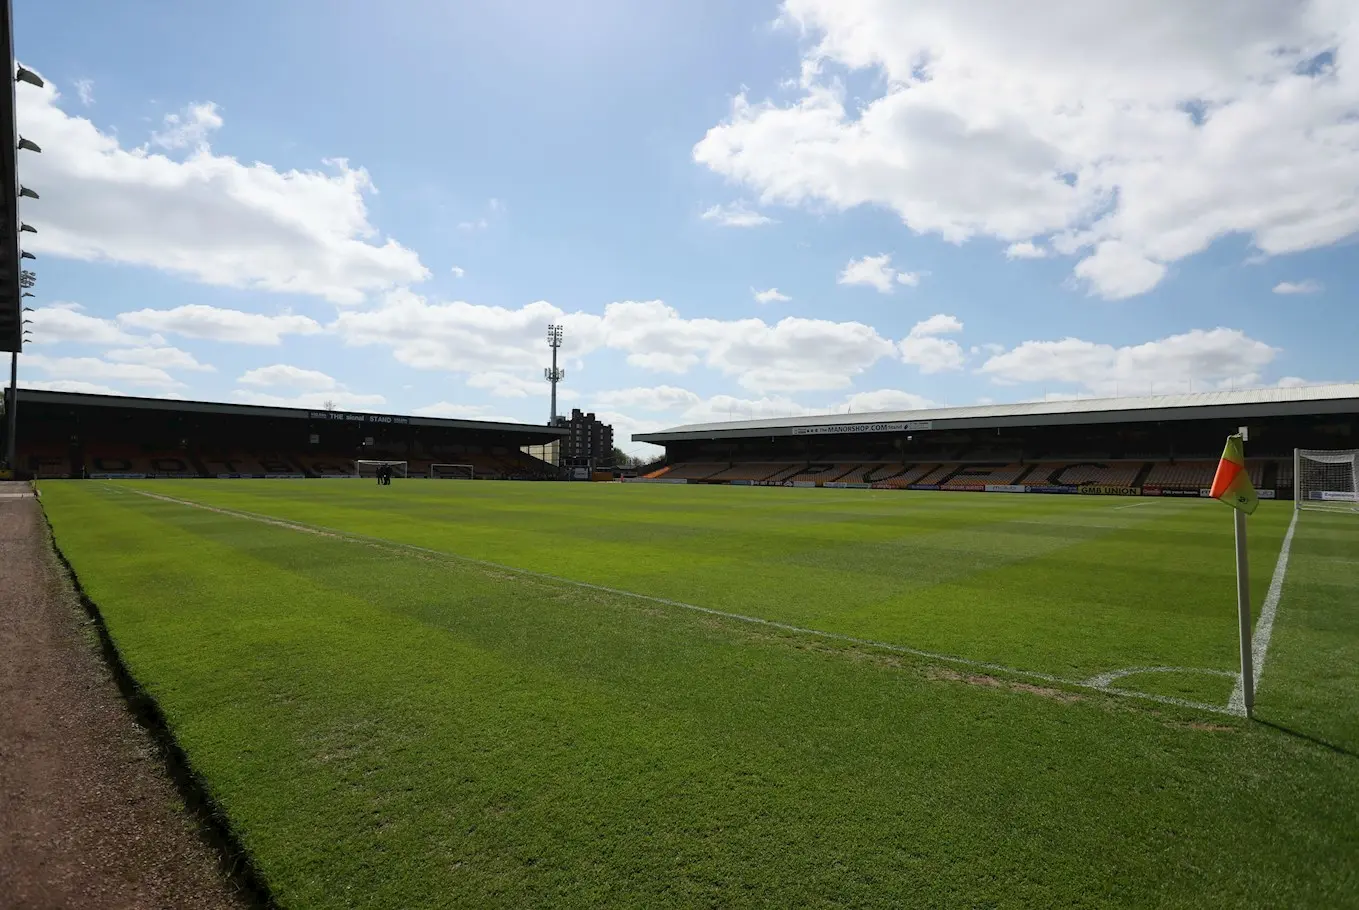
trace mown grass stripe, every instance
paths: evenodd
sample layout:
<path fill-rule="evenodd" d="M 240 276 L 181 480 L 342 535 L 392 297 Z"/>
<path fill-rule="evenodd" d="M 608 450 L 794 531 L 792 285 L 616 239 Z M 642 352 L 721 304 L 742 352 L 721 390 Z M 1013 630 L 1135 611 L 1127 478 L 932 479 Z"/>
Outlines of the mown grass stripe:
<path fill-rule="evenodd" d="M 705 607 L 681 601 L 568 578 L 459 554 L 246 511 L 205 504 L 142 490 L 134 490 L 139 496 L 302 532 L 329 536 L 350 542 L 381 546 L 446 558 L 555 583 L 659 604 L 799 635 L 805 635 L 939 662 L 1112 695 L 1161 703 L 1222 715 L 1245 714 L 1232 709 L 1187 699 L 1093 684 L 1086 680 L 1080 680 L 863 638 Z M 1184 672 L 1216 673 L 1218 671 L 1184 668 Z"/>

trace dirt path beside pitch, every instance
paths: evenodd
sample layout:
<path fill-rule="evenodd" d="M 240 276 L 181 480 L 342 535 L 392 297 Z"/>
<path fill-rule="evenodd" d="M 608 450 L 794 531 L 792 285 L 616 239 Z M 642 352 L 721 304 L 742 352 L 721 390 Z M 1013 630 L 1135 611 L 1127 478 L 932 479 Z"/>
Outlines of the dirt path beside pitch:
<path fill-rule="evenodd" d="M 165 770 L 152 737 L 133 720 L 100 653 L 99 643 L 74 591 L 48 545 L 45 521 L 28 484 L 0 483 L 0 820 L 0 908 L 246 908 L 219 871 L 218 856 L 201 835 Z"/>

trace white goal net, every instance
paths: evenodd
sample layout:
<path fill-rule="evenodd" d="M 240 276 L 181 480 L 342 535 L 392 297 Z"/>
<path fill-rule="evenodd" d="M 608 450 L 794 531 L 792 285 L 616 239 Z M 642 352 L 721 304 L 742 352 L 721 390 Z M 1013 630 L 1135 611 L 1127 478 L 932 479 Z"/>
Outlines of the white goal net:
<path fill-rule="evenodd" d="M 455 464 L 435 463 L 430 465 L 430 479 L 453 479 L 470 480 L 475 479 L 474 466 L 470 464 Z"/>
<path fill-rule="evenodd" d="M 380 469 L 384 466 L 392 468 L 392 476 L 400 478 L 407 477 L 407 462 L 403 460 L 385 460 L 377 459 L 371 460 L 361 459 L 356 461 L 356 476 L 363 478 L 376 478 Z"/>
<path fill-rule="evenodd" d="M 1359 449 L 1341 450 L 1300 450 L 1295 450 L 1294 467 L 1295 508 L 1334 511 L 1359 511 Z"/>

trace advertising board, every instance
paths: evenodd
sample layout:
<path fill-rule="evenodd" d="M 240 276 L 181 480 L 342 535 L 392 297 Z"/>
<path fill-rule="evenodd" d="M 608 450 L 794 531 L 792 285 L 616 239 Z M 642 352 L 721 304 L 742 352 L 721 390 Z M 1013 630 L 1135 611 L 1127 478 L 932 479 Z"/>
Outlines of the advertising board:
<path fill-rule="evenodd" d="M 793 435 L 818 435 L 847 433 L 892 432 L 927 430 L 932 429 L 932 421 L 909 421 L 907 422 L 870 423 L 851 423 L 827 425 L 794 427 L 792 431 Z"/>
<path fill-rule="evenodd" d="M 1094 484 L 1086 484 L 1079 488 L 1079 493 L 1093 495 L 1104 495 L 1137 496 L 1141 495 L 1141 488 L 1134 487 Z"/>

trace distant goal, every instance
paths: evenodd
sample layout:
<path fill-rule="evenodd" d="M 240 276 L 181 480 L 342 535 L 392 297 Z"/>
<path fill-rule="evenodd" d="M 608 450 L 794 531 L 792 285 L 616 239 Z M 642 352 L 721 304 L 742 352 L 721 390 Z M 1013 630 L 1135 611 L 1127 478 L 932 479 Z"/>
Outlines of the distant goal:
<path fill-rule="evenodd" d="M 392 468 L 393 476 L 404 478 L 408 476 L 408 463 L 403 460 L 385 460 L 377 459 L 373 460 L 361 459 L 356 461 L 356 476 L 363 478 L 376 478 L 379 470 L 382 466 L 388 466 Z"/>
<path fill-rule="evenodd" d="M 429 478 L 434 479 L 467 480 L 475 479 L 474 465 L 468 464 L 451 464 L 435 463 L 430 465 Z"/>
<path fill-rule="evenodd" d="M 1359 449 L 1337 450 L 1315 450 L 1297 449 L 1294 458 L 1295 509 L 1312 510 L 1359 512 Z"/>

